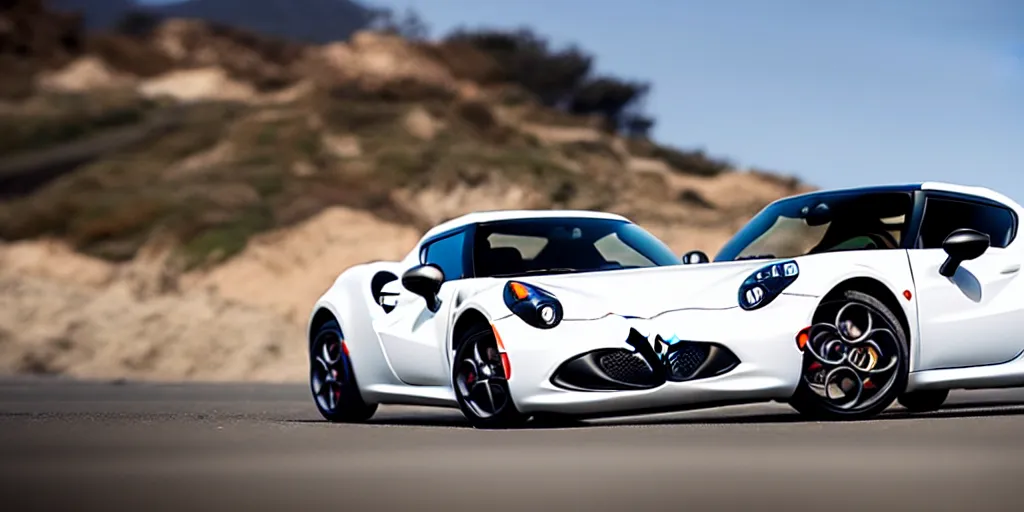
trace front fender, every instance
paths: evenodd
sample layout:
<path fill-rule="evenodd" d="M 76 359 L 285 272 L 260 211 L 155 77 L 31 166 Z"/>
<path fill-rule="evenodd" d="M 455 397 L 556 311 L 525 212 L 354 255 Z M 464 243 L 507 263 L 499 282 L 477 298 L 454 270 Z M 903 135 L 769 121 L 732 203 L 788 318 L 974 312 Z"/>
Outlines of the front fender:
<path fill-rule="evenodd" d="M 920 350 L 918 323 L 918 310 L 916 296 L 916 289 L 907 251 L 903 250 L 875 250 L 824 254 L 809 256 L 798 259 L 801 269 L 801 277 L 785 293 L 789 293 L 822 298 L 844 283 L 857 279 L 869 279 L 883 285 L 895 300 L 900 310 L 894 311 L 898 316 L 901 312 L 907 321 L 908 327 L 907 337 L 910 344 L 910 367 L 913 372 L 919 358 Z"/>
<path fill-rule="evenodd" d="M 914 290 L 913 277 L 906 251 L 902 250 L 880 250 L 876 251 L 858 251 L 818 254 L 795 259 L 800 266 L 800 277 L 786 289 L 784 293 L 816 297 L 823 297 L 842 283 L 857 278 L 867 278 L 880 282 L 896 296 L 902 294 L 904 290 Z"/>

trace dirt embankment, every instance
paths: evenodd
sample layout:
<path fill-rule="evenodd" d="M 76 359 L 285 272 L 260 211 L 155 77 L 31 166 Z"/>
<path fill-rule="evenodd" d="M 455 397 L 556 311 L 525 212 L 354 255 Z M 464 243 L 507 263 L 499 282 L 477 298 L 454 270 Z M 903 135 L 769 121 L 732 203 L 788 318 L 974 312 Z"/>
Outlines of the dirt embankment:
<path fill-rule="evenodd" d="M 31 241 L 0 245 L 0 373 L 61 374 L 87 378 L 226 381 L 287 381 L 305 378 L 304 323 L 313 302 L 346 266 L 381 258 L 401 257 L 418 235 L 410 228 L 375 220 L 366 213 L 335 207 L 294 228 L 261 236 L 240 256 L 229 263 L 204 272 L 177 274 L 168 267 L 166 247 L 145 248 L 131 263 L 111 263 L 74 252 L 61 240 Z"/>
<path fill-rule="evenodd" d="M 363 32 L 345 44 L 303 45 L 266 39 L 228 28 L 178 20 L 162 23 L 142 40 L 114 34 L 83 35 L 69 18 L 56 18 L 55 29 L 27 34 L 5 30 L 47 13 L 34 8 L 0 13 L 20 23 L 0 23 L 0 71 L 18 79 L 16 88 L 0 89 L 0 178 L 17 184 L 0 197 L 0 373 L 66 374 L 79 377 L 178 380 L 302 380 L 306 374 L 304 324 L 314 301 L 342 270 L 356 263 L 404 256 L 426 227 L 473 210 L 512 208 L 583 208 L 624 213 L 668 242 L 678 254 L 696 248 L 712 253 L 755 212 L 774 199 L 811 189 L 794 179 L 734 169 L 697 151 L 682 151 L 600 129 L 591 119 L 548 110 L 510 87 L 458 79 L 450 65 L 486 61 L 482 56 L 446 60 L 394 36 Z"/>
<path fill-rule="evenodd" d="M 239 255 L 215 267 L 182 273 L 171 270 L 166 247 L 143 251 L 130 263 L 113 263 L 74 252 L 63 240 L 27 241 L 0 245 L 0 373 L 60 374 L 88 378 L 124 378 L 149 380 L 256 381 L 291 381 L 305 378 L 304 325 L 314 301 L 344 268 L 362 262 L 403 257 L 422 232 L 409 226 L 380 220 L 367 212 L 334 206 L 300 224 L 254 237 Z M 696 247 L 714 252 L 732 233 L 724 226 L 678 228 L 666 222 L 644 225 L 680 253 Z M 735 192 L 720 197 L 742 197 L 742 186 L 763 192 L 772 182 L 750 175 L 731 174 L 723 177 L 681 181 L 687 190 L 701 190 L 711 198 L 716 190 Z M 485 202 L 494 198 L 481 194 L 476 199 Z"/>

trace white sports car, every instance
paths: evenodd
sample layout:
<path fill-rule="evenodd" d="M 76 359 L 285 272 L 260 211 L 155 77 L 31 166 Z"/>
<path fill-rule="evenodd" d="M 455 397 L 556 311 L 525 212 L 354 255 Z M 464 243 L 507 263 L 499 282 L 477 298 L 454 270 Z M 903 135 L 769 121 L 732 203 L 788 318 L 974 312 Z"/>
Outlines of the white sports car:
<path fill-rule="evenodd" d="M 402 261 L 369 263 L 346 269 L 314 306 L 308 325 L 311 390 L 320 413 L 331 422 L 369 420 L 380 403 L 458 407 L 476 427 L 510 427 L 532 416 L 610 416 L 772 400 L 788 403 L 810 418 L 861 419 L 874 416 L 897 400 L 912 412 L 939 409 L 950 389 L 1024 386 L 1024 338 L 1016 331 L 1024 322 L 1024 284 L 1019 277 L 1024 255 L 1024 243 L 1016 239 L 1021 206 L 991 190 L 932 183 L 819 192 L 784 199 L 769 205 L 732 238 L 711 263 L 705 254 L 693 251 L 680 259 L 654 236 L 619 215 L 575 211 L 504 211 L 469 214 L 431 229 Z"/>

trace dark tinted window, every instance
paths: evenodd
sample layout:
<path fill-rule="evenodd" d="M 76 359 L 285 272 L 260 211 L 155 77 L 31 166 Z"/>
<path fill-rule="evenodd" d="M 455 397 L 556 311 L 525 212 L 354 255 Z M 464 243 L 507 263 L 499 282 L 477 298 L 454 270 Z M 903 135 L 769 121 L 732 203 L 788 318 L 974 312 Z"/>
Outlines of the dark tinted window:
<path fill-rule="evenodd" d="M 716 258 L 717 261 L 759 258 L 791 258 L 813 254 L 843 251 L 898 249 L 902 247 L 913 202 L 910 192 L 887 192 L 831 192 L 792 198 L 775 203 L 757 215 L 729 241 Z"/>
<path fill-rule="evenodd" d="M 437 265 L 443 270 L 446 280 L 460 279 L 464 277 L 464 246 L 465 232 L 458 233 L 430 243 L 426 246 L 423 262 Z"/>
<path fill-rule="evenodd" d="M 474 248 L 474 264 L 476 277 L 483 277 L 572 272 L 588 272 L 681 264 L 681 260 L 660 240 L 635 224 L 619 220 L 580 218 L 544 218 L 504 221 L 477 226 Z"/>
<path fill-rule="evenodd" d="M 941 248 L 944 241 L 954 230 L 968 228 L 990 235 L 992 247 L 1005 248 L 1012 242 L 1016 229 L 1014 216 L 1008 209 L 976 203 L 942 198 L 927 198 L 925 212 L 917 248 L 928 249 Z"/>

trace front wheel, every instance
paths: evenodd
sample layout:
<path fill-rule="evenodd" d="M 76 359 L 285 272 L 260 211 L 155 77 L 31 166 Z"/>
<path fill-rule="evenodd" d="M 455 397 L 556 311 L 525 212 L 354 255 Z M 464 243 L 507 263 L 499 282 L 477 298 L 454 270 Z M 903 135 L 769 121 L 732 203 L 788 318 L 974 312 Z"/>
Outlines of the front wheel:
<path fill-rule="evenodd" d="M 374 415 L 378 406 L 374 404 L 368 404 L 362 399 L 344 343 L 343 335 L 338 323 L 332 320 L 326 323 L 318 330 L 310 347 L 309 361 L 310 367 L 310 386 L 316 406 L 321 415 L 330 422 L 363 423 Z"/>
<path fill-rule="evenodd" d="M 513 402 L 504 368 L 494 335 L 489 326 L 482 325 L 471 329 L 456 342 L 458 347 L 453 362 L 453 385 L 458 405 L 466 417 L 475 428 L 496 429 L 518 427 L 527 421 L 529 417 L 519 412 Z"/>
<path fill-rule="evenodd" d="M 797 411 L 811 418 L 825 420 L 859 420 L 874 417 L 887 408 L 906 388 L 909 355 L 907 337 L 894 313 L 874 297 L 858 291 L 847 291 L 837 299 L 822 304 L 814 316 L 814 323 L 805 347 L 801 380 L 790 403 Z"/>

